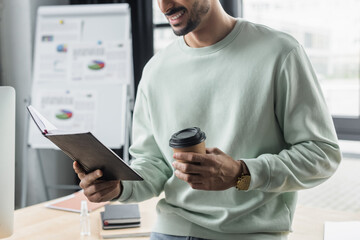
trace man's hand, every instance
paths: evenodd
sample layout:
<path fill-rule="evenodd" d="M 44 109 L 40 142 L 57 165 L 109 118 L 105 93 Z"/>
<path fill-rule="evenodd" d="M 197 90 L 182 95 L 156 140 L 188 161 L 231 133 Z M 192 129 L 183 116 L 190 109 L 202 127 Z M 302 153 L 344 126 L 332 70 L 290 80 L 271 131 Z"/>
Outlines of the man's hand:
<path fill-rule="evenodd" d="M 102 175 L 102 170 L 97 170 L 87 174 L 83 171 L 80 165 L 74 160 L 73 167 L 79 178 L 81 180 L 79 186 L 84 189 L 84 193 L 88 200 L 92 202 L 100 202 L 109 201 L 119 196 L 121 192 L 121 185 L 120 180 L 108 181 L 98 180 Z"/>
<path fill-rule="evenodd" d="M 173 158 L 180 161 L 174 161 L 172 164 L 176 171 L 175 172 L 176 177 L 189 183 L 193 189 L 206 190 L 225 190 L 236 185 L 237 179 L 241 170 L 241 166 L 240 161 L 236 161 L 217 148 L 206 148 L 206 154 L 200 154 L 189 152 L 178 152 L 173 154 Z"/>

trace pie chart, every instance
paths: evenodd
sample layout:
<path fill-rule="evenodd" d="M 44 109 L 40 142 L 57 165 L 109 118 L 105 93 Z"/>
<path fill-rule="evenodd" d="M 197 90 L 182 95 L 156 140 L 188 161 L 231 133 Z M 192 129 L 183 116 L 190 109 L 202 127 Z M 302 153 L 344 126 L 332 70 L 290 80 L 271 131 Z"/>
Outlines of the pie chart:
<path fill-rule="evenodd" d="M 67 45 L 65 44 L 61 44 L 57 46 L 57 52 L 65 52 L 66 54 L 67 50 Z"/>
<path fill-rule="evenodd" d="M 105 67 L 105 63 L 102 61 L 96 60 L 91 61 L 88 65 L 88 68 L 92 70 L 99 70 L 104 68 Z"/>
<path fill-rule="evenodd" d="M 60 112 L 56 114 L 56 118 L 63 120 L 70 119 L 72 117 L 73 113 L 71 111 L 67 110 L 61 110 Z"/>

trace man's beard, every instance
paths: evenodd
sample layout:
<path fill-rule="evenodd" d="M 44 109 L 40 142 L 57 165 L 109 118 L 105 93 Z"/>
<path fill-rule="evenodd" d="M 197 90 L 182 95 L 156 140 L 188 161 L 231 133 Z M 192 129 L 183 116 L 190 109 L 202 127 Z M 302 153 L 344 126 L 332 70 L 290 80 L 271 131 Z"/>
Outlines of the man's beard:
<path fill-rule="evenodd" d="M 210 8 L 209 3 L 208 3 L 203 6 L 199 6 L 199 2 L 197 1 L 196 1 L 193 6 L 190 13 L 190 17 L 188 21 L 187 22 L 185 27 L 179 30 L 177 30 L 173 29 L 174 34 L 178 36 L 182 36 L 187 34 L 194 30 L 200 23 L 201 21 L 201 17 L 206 14 L 209 10 Z"/>
<path fill-rule="evenodd" d="M 178 36 L 182 36 L 187 34 L 192 31 L 199 25 L 200 21 L 200 19 L 198 18 L 194 19 L 189 19 L 185 27 L 179 30 L 177 30 L 173 29 L 174 34 Z"/>

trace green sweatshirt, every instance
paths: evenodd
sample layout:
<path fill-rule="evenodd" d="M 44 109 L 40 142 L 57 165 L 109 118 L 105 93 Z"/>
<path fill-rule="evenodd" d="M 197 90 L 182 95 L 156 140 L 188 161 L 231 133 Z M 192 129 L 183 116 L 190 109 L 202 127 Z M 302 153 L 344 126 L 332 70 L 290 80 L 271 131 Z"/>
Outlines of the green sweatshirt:
<path fill-rule="evenodd" d="M 333 174 L 341 159 L 336 133 L 315 73 L 301 45 L 290 36 L 264 26 L 238 19 L 234 29 L 221 41 L 209 47 L 193 48 L 186 45 L 183 38 L 179 38 L 152 58 L 145 67 L 138 90 L 133 119 L 133 143 L 129 151 L 135 159 L 131 165 L 146 181 L 140 182 L 123 181 L 123 194 L 119 200 L 125 202 L 136 202 L 145 200 L 165 192 L 165 198 L 160 200 L 157 206 L 158 216 L 153 231 L 167 234 L 199 237 L 211 239 L 248 240 L 285 239 L 291 228 L 297 197 L 296 191 L 313 187 L 323 182 Z M 251 182 L 249 191 L 239 191 L 235 187 L 224 191 L 210 191 L 194 190 L 185 182 L 174 176 L 173 161 L 173 152 L 169 145 L 169 140 L 172 134 L 182 129 L 195 126 L 200 128 L 207 134 L 206 147 L 217 147 L 236 160 L 244 160 L 251 172 Z"/>

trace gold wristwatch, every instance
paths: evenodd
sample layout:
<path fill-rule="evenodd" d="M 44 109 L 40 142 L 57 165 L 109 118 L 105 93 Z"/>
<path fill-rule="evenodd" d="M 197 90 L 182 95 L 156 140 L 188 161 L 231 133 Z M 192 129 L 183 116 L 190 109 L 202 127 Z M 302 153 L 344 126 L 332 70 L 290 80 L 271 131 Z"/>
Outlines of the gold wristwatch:
<path fill-rule="evenodd" d="M 250 185 L 251 180 L 251 176 L 248 169 L 246 165 L 243 161 L 240 161 L 241 167 L 241 175 L 239 176 L 236 184 L 236 188 L 239 190 L 248 190 L 248 189 Z"/>

